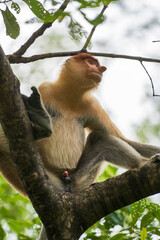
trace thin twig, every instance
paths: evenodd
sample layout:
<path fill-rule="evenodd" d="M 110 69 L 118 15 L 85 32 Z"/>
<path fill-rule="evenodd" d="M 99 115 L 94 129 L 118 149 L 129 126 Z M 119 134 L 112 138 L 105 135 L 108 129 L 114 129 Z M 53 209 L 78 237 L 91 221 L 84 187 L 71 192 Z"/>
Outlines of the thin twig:
<path fill-rule="evenodd" d="M 2 2 L 3 4 L 13 1 L 11 0 L 3 0 L 5 1 L 0 1 L 0 5 Z"/>
<path fill-rule="evenodd" d="M 86 50 L 90 42 L 94 32 L 97 26 L 93 26 L 89 35 L 88 38 L 87 38 L 85 43 L 82 49 L 83 51 Z"/>
<path fill-rule="evenodd" d="M 98 24 L 94 26 L 93 26 L 89 35 L 88 38 L 87 38 L 85 43 L 82 49 L 82 51 L 86 50 L 89 44 L 94 33 L 96 28 L 98 25 Z M 97 18 L 101 15 L 103 15 L 105 11 L 108 6 L 108 5 L 105 6 L 104 4 L 104 6 Z"/>
<path fill-rule="evenodd" d="M 160 97 L 160 95 L 156 94 L 155 95 L 155 91 L 153 81 L 149 73 L 144 65 L 142 61 L 140 61 L 140 62 L 142 66 L 149 78 L 151 83 L 152 90 L 153 96 Z"/>
<path fill-rule="evenodd" d="M 59 13 L 61 13 L 61 11 L 64 11 L 70 1 L 71 0 L 65 0 L 63 3 L 55 13 L 54 16 L 56 16 L 54 20 L 53 21 L 53 22 L 45 23 L 35 32 L 32 35 L 26 42 L 27 43 L 25 43 L 15 52 L 12 54 L 15 55 L 22 56 L 27 50 L 34 42 L 37 38 L 41 36 L 45 31 L 47 29 L 51 27 L 55 20 L 59 17 Z"/>
<path fill-rule="evenodd" d="M 35 55 L 28 57 L 23 57 L 15 55 L 9 55 L 7 56 L 9 61 L 14 64 L 15 63 L 26 63 L 33 62 L 38 60 L 47 59 L 45 58 L 61 57 L 72 56 L 81 52 L 83 51 L 69 51 L 67 52 L 63 52 L 47 53 L 43 54 Z M 132 60 L 136 60 L 142 62 L 153 62 L 160 63 L 160 59 L 144 57 L 136 56 L 124 55 L 120 54 L 106 53 L 93 52 L 89 52 L 87 53 L 96 56 L 111 58 L 118 58 Z"/>
<path fill-rule="evenodd" d="M 160 40 L 155 40 L 151 42 L 154 42 L 152 43 L 160 42 Z"/>

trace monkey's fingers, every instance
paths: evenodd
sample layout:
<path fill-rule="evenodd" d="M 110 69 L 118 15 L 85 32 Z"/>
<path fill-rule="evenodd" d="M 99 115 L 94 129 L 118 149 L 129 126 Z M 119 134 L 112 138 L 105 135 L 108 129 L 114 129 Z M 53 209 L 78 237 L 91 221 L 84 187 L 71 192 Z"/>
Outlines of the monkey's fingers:
<path fill-rule="evenodd" d="M 39 93 L 37 88 L 33 86 L 31 87 L 32 93 L 29 98 L 28 101 L 30 105 L 36 108 L 43 109 L 43 105 L 41 99 L 40 93 Z"/>

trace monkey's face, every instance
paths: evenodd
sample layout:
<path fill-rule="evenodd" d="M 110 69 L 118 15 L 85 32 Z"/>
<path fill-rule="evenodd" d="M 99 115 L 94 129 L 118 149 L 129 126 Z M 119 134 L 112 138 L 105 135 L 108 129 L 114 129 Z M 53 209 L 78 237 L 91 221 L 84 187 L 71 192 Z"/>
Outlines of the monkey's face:
<path fill-rule="evenodd" d="M 92 55 L 84 53 L 82 53 L 70 58 L 71 63 L 75 66 L 72 68 L 72 72 L 74 75 L 78 86 L 79 84 L 79 88 L 87 90 L 97 87 L 102 78 L 102 75 L 105 70 L 106 72 L 106 68 L 105 66 L 101 66 L 96 58 L 92 57 Z M 74 68 L 74 72 L 73 71 Z"/>
<path fill-rule="evenodd" d="M 86 81 L 87 79 L 96 83 L 99 83 L 101 81 L 102 75 L 103 72 L 106 71 L 106 67 L 104 66 L 100 66 L 99 62 L 95 59 L 91 57 L 84 60 L 85 68 L 86 69 L 85 72 Z"/>
<path fill-rule="evenodd" d="M 61 79 L 64 80 L 63 83 L 68 85 L 74 87 L 74 89 L 78 89 L 80 92 L 80 88 L 83 91 L 89 90 L 98 86 L 99 82 L 101 81 L 102 75 L 103 72 L 107 70 L 105 66 L 101 66 L 96 58 L 92 57 L 92 55 L 84 53 L 80 53 L 82 54 L 78 54 L 73 57 L 69 58 L 63 66 L 61 73 Z"/>

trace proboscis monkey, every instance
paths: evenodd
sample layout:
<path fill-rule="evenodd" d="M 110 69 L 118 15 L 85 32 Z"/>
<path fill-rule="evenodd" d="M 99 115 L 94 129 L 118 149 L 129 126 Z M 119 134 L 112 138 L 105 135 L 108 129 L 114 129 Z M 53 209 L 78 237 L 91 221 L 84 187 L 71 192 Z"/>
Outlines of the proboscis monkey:
<path fill-rule="evenodd" d="M 36 88 L 32 88 L 33 92 L 30 97 L 22 96 L 33 127 L 33 132 L 35 140 L 40 139 L 36 142 L 43 160 L 45 169 L 52 183 L 61 191 L 67 191 L 76 192 L 81 191 L 85 188 L 89 187 L 97 178 L 102 161 L 106 160 L 112 163 L 129 169 L 139 167 L 146 163 L 155 154 L 160 153 L 160 148 L 153 146 L 139 143 L 126 139 L 113 123 L 107 114 L 102 108 L 97 101 L 91 94 L 92 90 L 96 89 L 101 81 L 103 72 L 105 72 L 106 67 L 100 65 L 97 59 L 86 53 L 81 53 L 68 59 L 63 66 L 57 81 L 53 83 L 49 82 L 42 83 L 39 88 L 40 96 Z M 15 188 L 24 195 L 26 194 L 17 173 L 16 167 L 10 156 L 7 140 L 2 131 L 0 135 L 0 170 L 2 174 L 11 184 Z M 88 130 L 88 138 L 85 137 L 85 130 Z"/>

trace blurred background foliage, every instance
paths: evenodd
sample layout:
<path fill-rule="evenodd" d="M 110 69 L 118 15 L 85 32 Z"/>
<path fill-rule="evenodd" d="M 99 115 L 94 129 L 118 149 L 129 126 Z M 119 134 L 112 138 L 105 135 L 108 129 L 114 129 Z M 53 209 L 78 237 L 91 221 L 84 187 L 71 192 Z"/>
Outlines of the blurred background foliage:
<path fill-rule="evenodd" d="M 27 240 L 36 239 L 40 230 L 40 221 L 31 204 L 30 205 L 30 201 L 23 197 L 12 189 L 4 179 L 0 175 L 0 240 L 7 240 L 11 239 L 12 240 L 16 239 L 21 240 Z"/>

